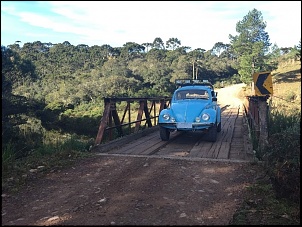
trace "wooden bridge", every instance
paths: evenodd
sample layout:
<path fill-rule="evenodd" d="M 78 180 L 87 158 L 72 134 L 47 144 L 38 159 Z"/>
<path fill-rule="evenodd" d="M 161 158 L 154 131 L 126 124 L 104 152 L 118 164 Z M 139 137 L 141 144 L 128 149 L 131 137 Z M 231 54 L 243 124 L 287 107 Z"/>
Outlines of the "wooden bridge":
<path fill-rule="evenodd" d="M 161 141 L 159 134 L 159 128 L 156 124 L 143 130 L 137 130 L 130 134 L 106 143 L 96 143 L 93 151 L 98 152 L 102 155 L 117 155 L 140 156 L 148 156 L 164 158 L 176 158 L 203 159 L 207 159 L 227 161 L 253 161 L 252 145 L 250 141 L 248 130 L 248 121 L 242 104 L 237 107 L 227 105 L 222 107 L 222 130 L 218 134 L 217 142 L 208 142 L 203 139 L 203 132 L 172 132 L 169 141 Z M 157 118 L 156 111 L 151 116 L 150 112 L 154 111 L 156 100 L 152 100 L 151 108 L 147 110 L 147 100 L 140 100 L 137 122 L 131 122 L 131 124 L 144 121 L 150 126 L 147 119 L 142 118 L 142 113 L 147 113 L 147 118 Z M 109 122 L 110 117 L 118 119 L 117 113 L 111 114 L 109 113 L 116 110 L 114 105 L 110 104 L 110 100 L 107 100 L 104 113 L 106 113 L 108 117 L 102 121 L 104 125 L 100 125 L 100 129 L 104 129 L 105 122 Z M 159 111 L 169 104 L 169 99 L 162 99 L 157 101 L 160 105 Z M 128 104 L 125 113 L 131 109 Z M 109 126 L 108 130 L 114 128 Z M 128 102 L 131 100 L 124 100 Z"/>

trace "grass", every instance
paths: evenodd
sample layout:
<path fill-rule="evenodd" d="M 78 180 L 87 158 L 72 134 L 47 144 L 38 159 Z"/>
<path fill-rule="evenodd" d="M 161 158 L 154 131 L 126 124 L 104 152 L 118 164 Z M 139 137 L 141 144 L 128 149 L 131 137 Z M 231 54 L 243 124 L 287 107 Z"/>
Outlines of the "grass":
<path fill-rule="evenodd" d="M 50 172 L 59 171 L 64 168 L 71 166 L 76 160 L 91 156 L 91 153 L 87 152 L 89 148 L 87 148 L 87 143 L 78 140 L 74 138 L 70 138 L 65 141 L 52 144 L 48 144 L 38 148 L 32 151 L 27 157 L 15 159 L 14 145 L 9 143 L 6 147 L 2 148 L 2 192 L 10 192 L 12 193 L 17 192 L 30 180 L 37 178 L 42 175 L 46 172 Z"/>
<path fill-rule="evenodd" d="M 288 200 L 284 199 L 277 198 L 275 192 L 270 183 L 269 179 L 267 177 L 256 182 L 253 186 L 249 187 L 244 201 L 241 206 L 234 215 L 232 220 L 230 224 L 233 225 L 300 225 L 300 207 L 296 204 Z"/>

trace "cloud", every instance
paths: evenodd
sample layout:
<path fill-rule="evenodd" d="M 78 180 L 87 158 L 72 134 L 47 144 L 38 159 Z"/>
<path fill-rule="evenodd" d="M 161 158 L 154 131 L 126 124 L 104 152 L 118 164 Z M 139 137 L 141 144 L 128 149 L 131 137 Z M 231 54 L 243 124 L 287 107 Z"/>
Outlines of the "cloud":
<path fill-rule="evenodd" d="M 82 43 L 89 45 L 99 45 L 108 44 L 114 47 L 121 46 L 127 42 L 136 42 L 140 44 L 146 42 L 152 42 L 156 37 L 160 37 L 164 42 L 171 38 L 178 38 L 185 47 L 211 49 L 216 42 L 229 43 L 228 34 L 236 35 L 236 23 L 241 20 L 254 8 L 262 12 L 263 18 L 267 23 L 267 31 L 272 42 L 277 42 L 282 46 L 288 43 L 298 42 L 301 36 L 301 2 L 279 1 L 272 2 L 264 1 L 170 1 L 54 1 L 52 2 L 1 2 L 1 19 L 6 19 L 8 15 L 18 17 L 25 27 L 30 26 L 30 32 L 35 33 L 34 29 L 41 29 L 48 34 L 52 32 L 55 37 L 62 33 L 61 40 L 76 41 L 75 45 Z"/>

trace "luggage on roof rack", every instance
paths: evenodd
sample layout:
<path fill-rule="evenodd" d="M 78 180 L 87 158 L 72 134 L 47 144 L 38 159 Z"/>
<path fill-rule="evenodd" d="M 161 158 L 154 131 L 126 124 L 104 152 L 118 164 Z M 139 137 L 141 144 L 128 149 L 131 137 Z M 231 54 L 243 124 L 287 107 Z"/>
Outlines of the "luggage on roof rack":
<path fill-rule="evenodd" d="M 196 85 L 201 85 L 208 86 L 214 90 L 214 86 L 207 80 L 190 79 L 176 79 L 175 82 L 175 84 L 181 87 L 185 86 Z"/>

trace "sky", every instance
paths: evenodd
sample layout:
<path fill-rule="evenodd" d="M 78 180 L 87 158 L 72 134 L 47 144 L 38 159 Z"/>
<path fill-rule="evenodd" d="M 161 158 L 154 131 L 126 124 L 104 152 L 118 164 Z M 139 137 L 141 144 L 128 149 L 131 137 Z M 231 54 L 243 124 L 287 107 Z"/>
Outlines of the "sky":
<path fill-rule="evenodd" d="M 192 49 L 201 48 L 209 51 L 218 42 L 230 44 L 229 35 L 239 35 L 236 31 L 236 24 L 246 16 L 254 9 L 260 11 L 266 26 L 265 30 L 268 34 L 272 45 L 276 44 L 279 48 L 284 47 L 293 47 L 299 44 L 301 37 L 301 1 L 1 1 L 1 45 L 6 46 L 13 44 L 18 40 L 21 47 L 25 43 L 38 41 L 55 44 L 66 41 L 75 46 L 81 44 L 91 46 L 96 45 L 101 46 L 106 44 L 112 47 L 121 47 L 128 42 L 134 42 L 138 44 L 151 43 L 158 37 L 162 39 L 164 43 L 170 38 L 176 38 L 181 41 L 181 46 L 186 46 Z"/>

